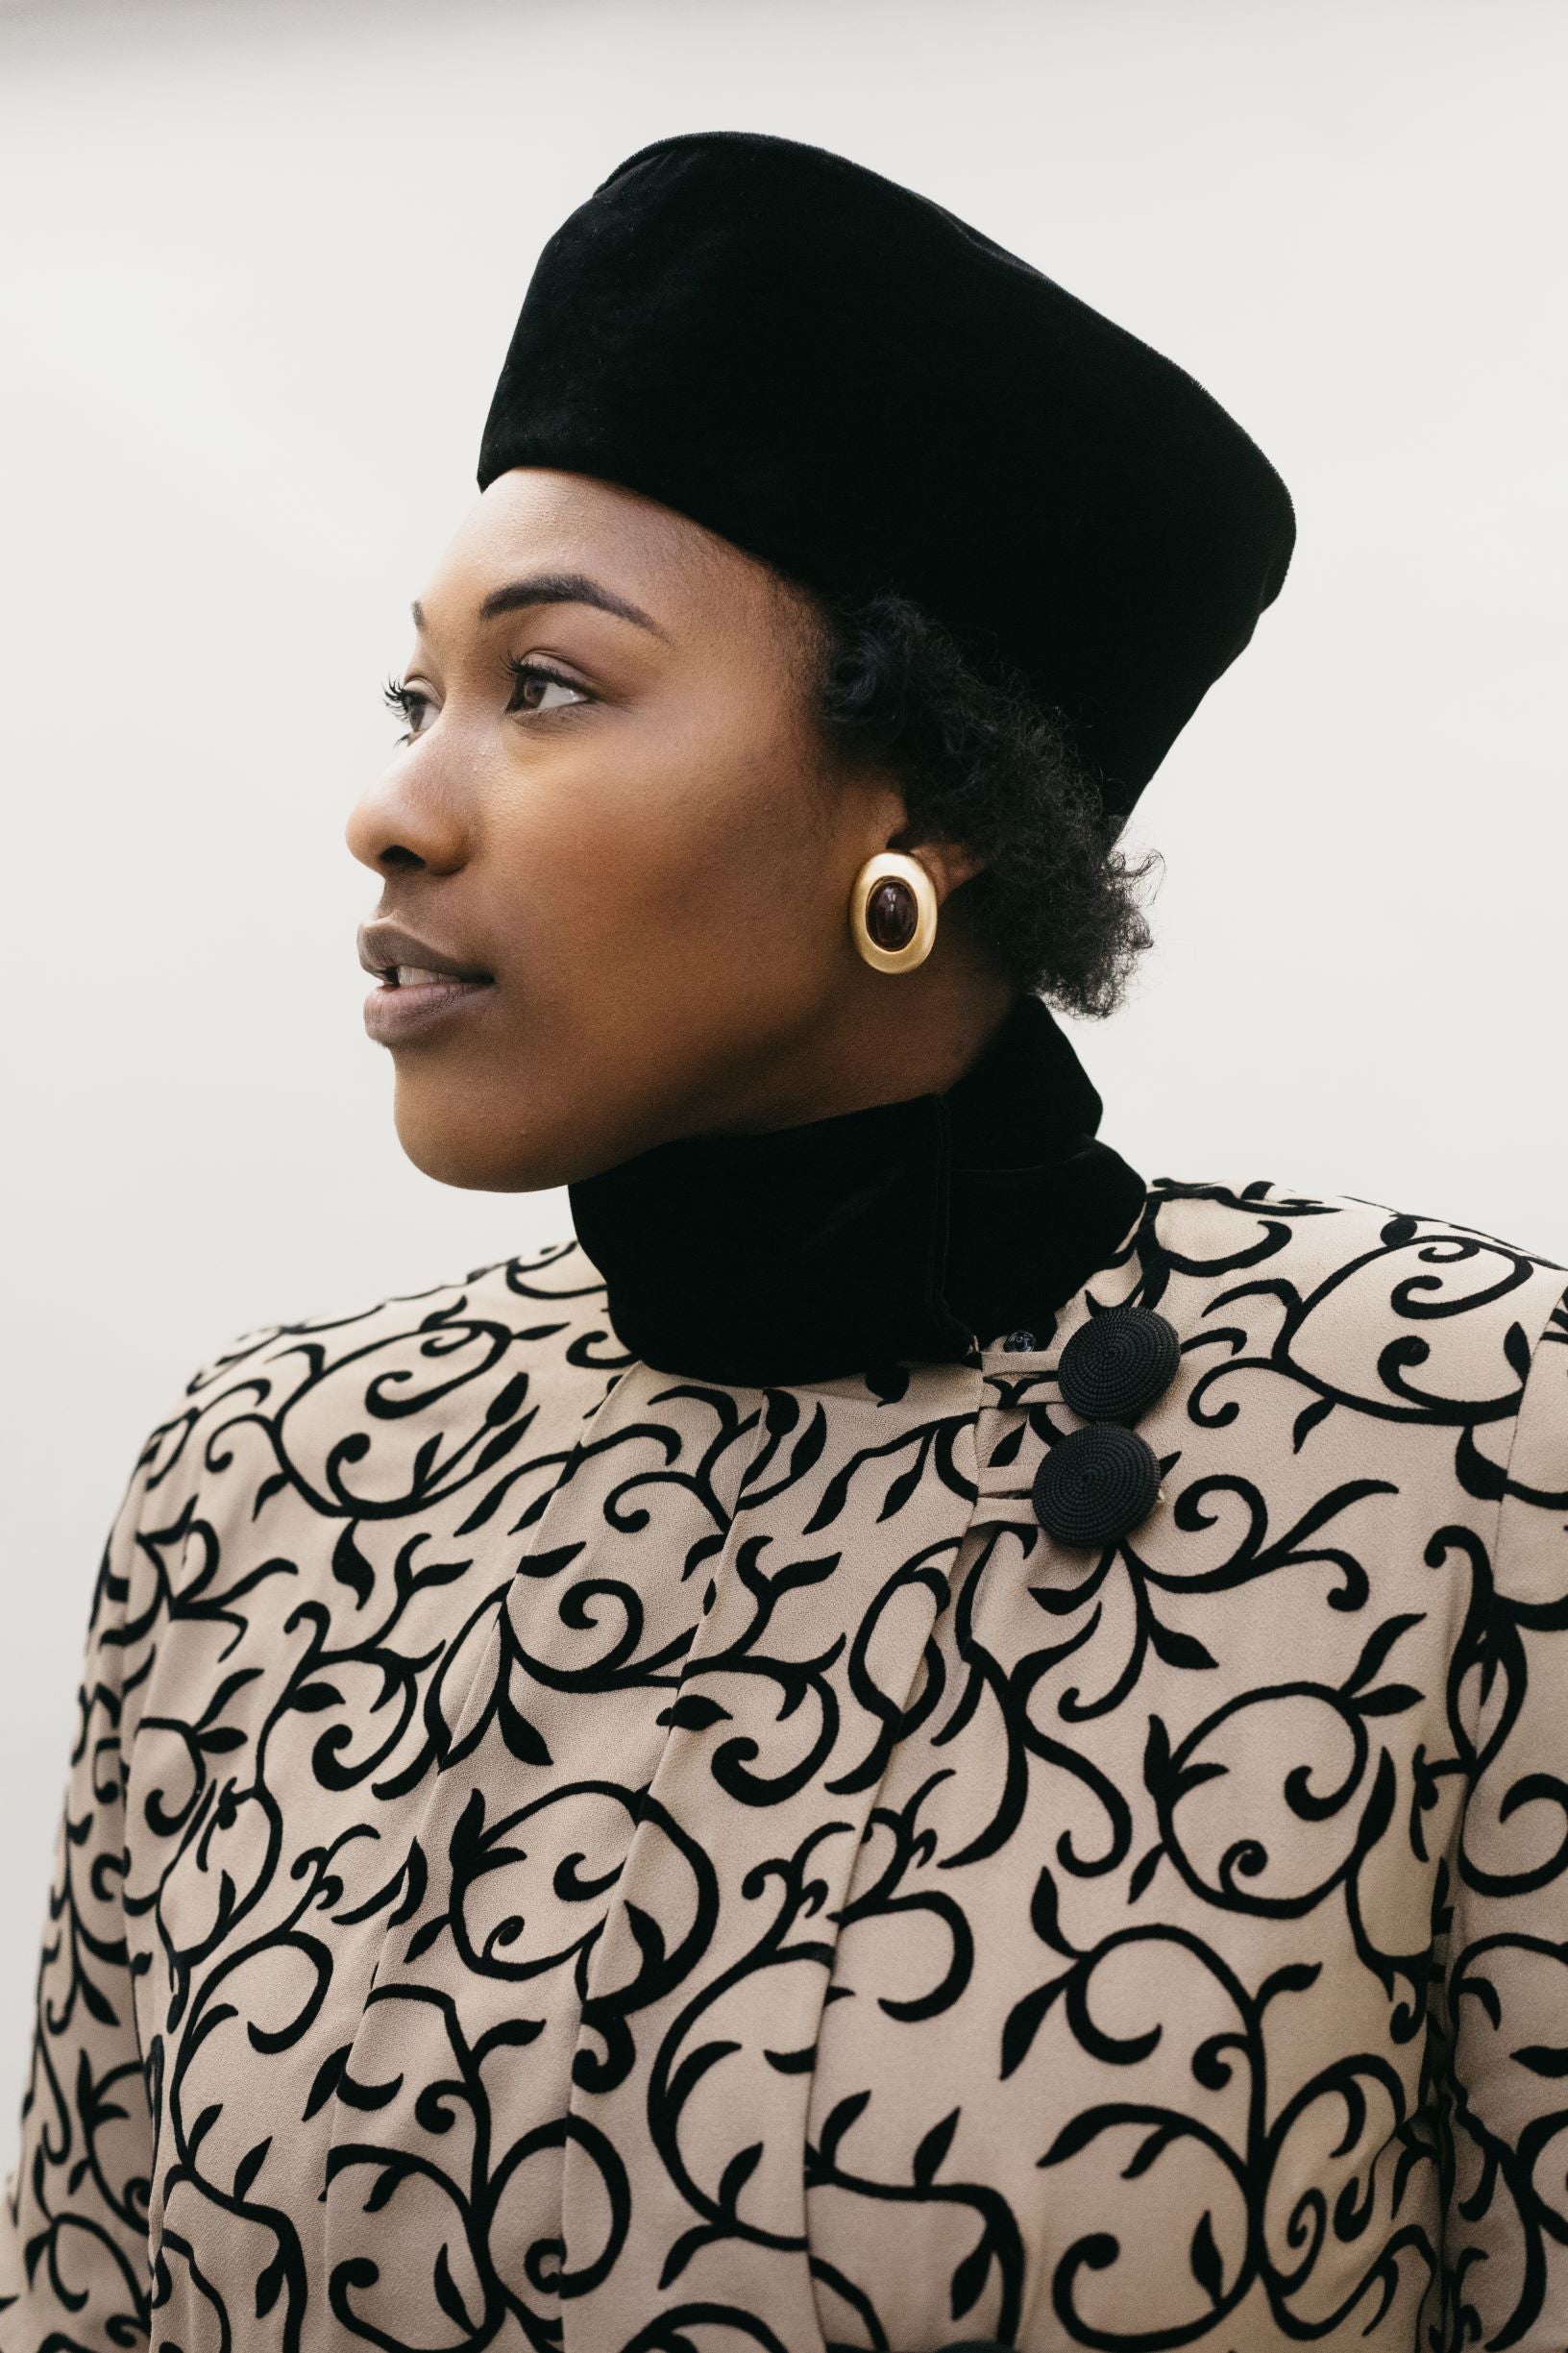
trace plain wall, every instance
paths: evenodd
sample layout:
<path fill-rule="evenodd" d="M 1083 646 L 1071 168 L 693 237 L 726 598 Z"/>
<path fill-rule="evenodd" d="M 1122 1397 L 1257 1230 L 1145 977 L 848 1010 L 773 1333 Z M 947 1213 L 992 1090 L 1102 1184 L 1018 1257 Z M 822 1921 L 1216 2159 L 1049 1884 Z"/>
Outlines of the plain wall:
<path fill-rule="evenodd" d="M 92 1574 L 132 1459 L 196 1363 L 240 1329 L 419 1287 L 568 1229 L 564 1197 L 446 1193 L 402 1162 L 389 1125 L 389 1066 L 361 1035 L 353 930 L 376 894 L 340 841 L 352 799 L 392 748 L 380 685 L 408 655 L 407 605 L 471 497 L 481 421 L 534 256 L 551 230 L 627 152 L 673 130 L 759 127 L 838 147 L 951 207 L 1181 361 L 1237 414 L 1292 485 L 1301 537 L 1286 592 L 1147 790 L 1129 842 L 1164 852 L 1152 951 L 1122 1012 L 1072 1034 L 1107 1102 L 1103 1133 L 1148 1176 L 1272 1181 L 1446 1215 L 1566 1260 L 1563 912 L 1568 833 L 1560 723 L 1568 480 L 1562 240 L 1568 12 L 1556 0 L 646 0 L 39 4 L 0 6 L 0 755 L 5 776 L 5 1646 L 0 1652 L 0 2141 L 10 2128 Z"/>

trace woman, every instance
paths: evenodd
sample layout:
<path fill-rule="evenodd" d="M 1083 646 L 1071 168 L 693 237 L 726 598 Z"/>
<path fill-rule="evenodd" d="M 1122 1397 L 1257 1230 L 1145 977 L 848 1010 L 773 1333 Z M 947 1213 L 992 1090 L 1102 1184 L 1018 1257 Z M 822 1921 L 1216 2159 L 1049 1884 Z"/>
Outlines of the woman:
<path fill-rule="evenodd" d="M 723 133 L 665 139 L 624 163 L 551 241 L 532 280 L 483 436 L 477 502 L 419 603 L 401 748 L 349 828 L 383 896 L 361 940 L 405 1150 L 442 1182 L 510 1190 L 568 1184 L 576 1237 L 417 1298 L 246 1336 L 196 1376 L 141 1458 L 100 1571 L 9 2222 L 0 2346 L 615 2348 L 1060 2346 L 1558 2346 L 1568 2340 L 1568 1317 L 1562 1267 L 1461 1226 L 1256 1180 L 1145 1180 L 1097 1136 L 1101 1103 L 1044 1003 L 1107 1012 L 1146 935 L 1116 833 L 1167 746 L 1281 586 L 1293 521 L 1273 469 L 1191 380 L 946 212 L 840 159 L 790 142 Z"/>

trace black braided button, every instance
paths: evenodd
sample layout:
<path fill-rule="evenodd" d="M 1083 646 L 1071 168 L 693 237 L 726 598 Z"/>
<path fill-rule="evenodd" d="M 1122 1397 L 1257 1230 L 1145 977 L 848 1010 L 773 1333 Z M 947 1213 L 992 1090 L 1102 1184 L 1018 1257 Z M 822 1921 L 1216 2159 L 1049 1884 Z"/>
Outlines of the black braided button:
<path fill-rule="evenodd" d="M 1046 1533 L 1062 1544 L 1077 1547 L 1100 1546 L 1119 1538 L 1147 1517 L 1159 1497 L 1161 1463 L 1145 1439 L 1117 1422 L 1090 1423 L 1053 1444 L 1041 1459 L 1034 1481 L 1032 1500 L 1036 1515 Z"/>
<path fill-rule="evenodd" d="M 1060 1391 L 1067 1406 L 1088 1422 L 1131 1422 L 1140 1415 L 1167 1387 L 1180 1366 L 1180 1341 L 1175 1328 L 1165 1317 L 1152 1311 L 1131 1306 L 1105 1310 L 1076 1331 L 1064 1349 L 1059 1367 Z"/>

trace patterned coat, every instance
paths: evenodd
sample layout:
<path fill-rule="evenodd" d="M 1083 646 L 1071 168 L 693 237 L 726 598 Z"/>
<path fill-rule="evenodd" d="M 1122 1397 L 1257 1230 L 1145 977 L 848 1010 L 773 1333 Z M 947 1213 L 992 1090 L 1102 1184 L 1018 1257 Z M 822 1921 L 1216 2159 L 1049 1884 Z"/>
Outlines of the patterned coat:
<path fill-rule="evenodd" d="M 1281 1187 L 1155 1180 L 1121 1242 L 1033 1339 L 884 1378 L 750 1387 L 660 1373 L 618 1346 L 598 1273 L 575 1240 L 411 1299 L 249 1336 L 204 1369 L 147 1444 L 102 1562 L 40 1975 L 36 2051 L 3 2240 L 3 2353 L 154 2343 L 172 2352 L 483 2347 L 606 2353 L 940 2346 L 983 2337 L 1028 2348 L 1555 2348 L 1568 2344 L 1568 1315 L 1564 1269 L 1463 1227 Z M 1163 1465 L 1163 1501 L 1120 1541 L 1070 1549 L 1045 1536 L 1030 1503 L 1039 1459 L 1079 1424 L 1057 1386 L 1062 1350 L 1090 1316 L 1128 1301 L 1160 1311 L 1180 1336 L 1180 1370 L 1139 1426 Z"/>

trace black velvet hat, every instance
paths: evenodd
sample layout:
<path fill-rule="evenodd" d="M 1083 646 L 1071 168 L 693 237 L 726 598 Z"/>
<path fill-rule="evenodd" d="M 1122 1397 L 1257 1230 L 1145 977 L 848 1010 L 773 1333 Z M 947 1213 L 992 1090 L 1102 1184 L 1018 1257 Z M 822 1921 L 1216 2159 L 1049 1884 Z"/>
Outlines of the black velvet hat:
<path fill-rule="evenodd" d="M 717 132 L 663 138 L 623 161 L 545 245 L 527 290 L 483 430 L 478 485 L 516 466 L 545 466 L 611 480 L 677 510 L 814 590 L 902 592 L 948 625 L 982 668 L 1020 673 L 1039 699 L 1061 714 L 1120 821 L 1209 687 L 1242 649 L 1284 580 L 1294 536 L 1286 486 L 1250 438 L 1187 373 L 948 211 L 873 171 L 817 147 L 756 134 Z"/>

